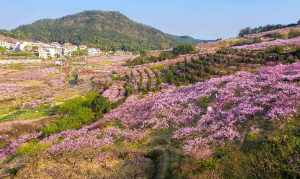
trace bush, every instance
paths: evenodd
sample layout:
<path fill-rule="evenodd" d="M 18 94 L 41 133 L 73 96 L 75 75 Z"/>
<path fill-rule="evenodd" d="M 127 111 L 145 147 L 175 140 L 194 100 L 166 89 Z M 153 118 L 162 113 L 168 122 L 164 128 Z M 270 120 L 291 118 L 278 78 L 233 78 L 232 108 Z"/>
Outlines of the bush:
<path fill-rule="evenodd" d="M 287 37 L 285 35 L 278 33 L 270 33 L 272 34 L 268 34 L 264 36 L 267 37 L 277 39 L 284 39 Z"/>
<path fill-rule="evenodd" d="M 133 94 L 134 90 L 133 86 L 129 84 L 125 85 L 125 96 L 128 97 Z"/>
<path fill-rule="evenodd" d="M 87 95 L 83 97 L 79 97 L 68 101 L 63 104 L 63 105 L 56 107 L 55 111 L 51 112 L 58 114 L 61 118 L 49 124 L 42 129 L 43 134 L 47 136 L 51 135 L 51 134 L 71 129 L 77 129 L 84 125 L 94 121 L 98 117 L 102 117 L 103 114 L 109 112 L 111 108 L 111 103 L 104 97 L 93 92 L 92 92 Z"/>
<path fill-rule="evenodd" d="M 143 55 L 141 56 L 140 56 L 132 60 L 127 61 L 126 65 L 129 66 L 135 66 L 144 64 L 149 63 L 155 62 L 159 61 L 158 57 L 150 56 Z"/>
<path fill-rule="evenodd" d="M 144 53 L 140 53 L 142 54 L 138 57 L 132 60 L 128 60 L 126 64 L 128 66 L 133 66 L 145 64 L 149 63 L 153 63 L 163 61 L 169 59 L 173 59 L 182 54 L 194 53 L 195 51 L 195 49 L 193 45 L 189 45 L 180 45 L 176 47 L 171 51 L 164 51 L 160 53 L 158 57 L 156 56 L 148 56 Z"/>
<path fill-rule="evenodd" d="M 165 80 L 167 83 L 172 84 L 174 81 L 175 76 L 173 71 L 171 67 L 170 69 L 164 70 L 163 72 Z"/>
<path fill-rule="evenodd" d="M 212 100 L 211 99 L 210 97 L 206 96 L 202 97 L 197 101 L 198 106 L 202 108 L 207 109 Z"/>
<path fill-rule="evenodd" d="M 290 30 L 288 34 L 288 38 L 292 38 L 299 37 L 300 35 L 300 30 Z"/>
<path fill-rule="evenodd" d="M 299 59 L 300 57 L 300 49 L 297 49 L 294 53 L 297 58 Z"/>
<path fill-rule="evenodd" d="M 173 54 L 178 55 L 186 54 L 190 53 L 194 53 L 195 51 L 195 49 L 193 45 L 185 44 L 187 45 L 180 45 L 174 48 L 173 50 Z"/>
<path fill-rule="evenodd" d="M 111 104 L 106 98 L 102 96 L 97 94 L 98 93 L 91 92 L 93 93 L 89 93 L 86 97 L 85 106 L 86 106 L 92 110 L 96 115 L 98 117 L 102 116 L 102 114 L 109 112 L 111 108 Z"/>
<path fill-rule="evenodd" d="M 215 151 L 214 159 L 218 161 L 217 166 L 222 177 L 220 178 L 299 178 L 300 176 L 299 170 L 300 164 L 300 137 L 299 133 L 300 127 L 299 119 L 297 119 L 292 122 L 289 122 L 284 128 L 270 131 L 262 131 L 259 133 L 255 133 L 249 132 L 246 136 L 242 144 L 234 143 L 236 144 L 230 144 Z M 272 121 L 268 123 L 272 126 Z"/>
<path fill-rule="evenodd" d="M 79 81 L 79 75 L 77 71 L 73 71 L 70 76 L 69 79 L 69 84 L 72 85 L 77 85 Z"/>
<path fill-rule="evenodd" d="M 176 57 L 177 56 L 173 53 L 168 51 L 164 52 L 161 52 L 158 58 L 159 58 L 159 61 L 162 61 L 168 59 L 172 59 Z"/>
<path fill-rule="evenodd" d="M 8 50 L 6 48 L 2 47 L 0 47 L 0 54 L 2 54 L 6 52 Z"/>
<path fill-rule="evenodd" d="M 283 54 L 285 53 L 285 47 L 283 46 L 275 46 L 277 47 L 272 47 L 269 49 L 268 50 L 270 53 Z"/>

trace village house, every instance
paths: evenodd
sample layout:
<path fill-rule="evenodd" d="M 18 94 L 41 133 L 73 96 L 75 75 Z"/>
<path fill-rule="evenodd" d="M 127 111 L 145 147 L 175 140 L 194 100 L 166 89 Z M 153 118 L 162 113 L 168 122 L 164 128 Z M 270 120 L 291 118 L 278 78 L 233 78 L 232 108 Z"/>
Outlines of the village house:
<path fill-rule="evenodd" d="M 0 47 L 2 47 L 10 50 L 19 51 L 29 51 L 34 53 L 38 55 L 40 59 L 41 58 L 44 59 L 53 58 L 57 58 L 63 56 L 72 56 L 73 52 L 77 51 L 78 49 L 83 50 L 85 50 L 89 48 L 85 45 L 80 45 L 78 48 L 77 46 L 70 43 L 66 43 L 63 45 L 57 42 L 54 42 L 50 44 L 45 43 L 37 41 L 37 42 L 22 41 L 18 41 L 14 39 L 8 38 L 0 35 Z M 91 54 L 96 55 L 99 53 L 99 50 L 95 49 L 91 51 Z"/>
<path fill-rule="evenodd" d="M 39 48 L 38 46 L 38 51 L 39 57 L 44 59 L 51 58 L 57 58 L 63 56 L 63 47 L 58 43 L 54 42 L 54 43 L 49 44 L 51 45 L 45 44 L 40 44 Z"/>
<path fill-rule="evenodd" d="M 46 59 L 51 58 L 55 58 L 56 56 L 56 51 L 55 49 L 50 47 L 51 46 L 45 47 L 47 46 L 41 46 L 43 47 L 39 47 L 38 51 L 39 55 L 39 58 Z"/>
<path fill-rule="evenodd" d="M 14 48 L 16 43 L 17 43 L 17 40 L 16 40 L 12 38 L 7 37 L 0 35 L 0 47 L 1 47 L 5 48 L 9 50 Z"/>
<path fill-rule="evenodd" d="M 72 56 L 73 52 L 77 51 L 78 47 L 77 46 L 70 43 L 65 43 L 63 46 L 63 55 L 66 56 Z"/>
<path fill-rule="evenodd" d="M 14 49 L 16 51 L 26 51 L 26 47 L 30 47 L 31 45 L 31 43 L 29 42 L 23 41 L 25 42 L 17 42 Z"/>
<path fill-rule="evenodd" d="M 0 47 L 8 49 L 11 49 L 12 48 L 13 44 L 5 41 L 1 41 L 0 39 Z"/>
<path fill-rule="evenodd" d="M 100 49 L 94 48 L 88 48 L 88 56 L 96 56 L 100 55 L 101 51 Z"/>
<path fill-rule="evenodd" d="M 51 42 L 51 46 L 50 44 L 51 48 L 54 48 L 56 52 L 57 56 L 60 56 L 58 57 L 65 55 L 63 53 L 64 51 L 63 46 L 57 42 L 53 42 L 52 44 Z"/>

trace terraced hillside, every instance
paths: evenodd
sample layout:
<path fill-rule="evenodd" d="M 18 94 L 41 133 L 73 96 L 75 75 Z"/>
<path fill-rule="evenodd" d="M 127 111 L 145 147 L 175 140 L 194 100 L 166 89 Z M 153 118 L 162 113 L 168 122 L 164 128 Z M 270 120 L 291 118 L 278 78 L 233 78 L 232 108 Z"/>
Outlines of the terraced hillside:
<path fill-rule="evenodd" d="M 128 79 L 127 79 L 129 84 L 132 88 L 133 91 L 154 91 L 159 89 L 161 84 L 160 79 L 160 77 L 157 71 L 154 70 L 156 69 L 144 67 L 146 68 L 135 68 L 130 71 L 130 74 L 127 74 Z"/>
<path fill-rule="evenodd" d="M 300 47 L 300 37 L 295 37 L 297 38 L 285 39 L 279 39 L 271 41 L 264 42 L 251 44 L 249 45 L 247 45 L 237 46 L 233 48 L 240 49 L 251 49 L 255 50 L 264 49 L 271 47 L 278 46 L 293 45 L 299 47 Z"/>
<path fill-rule="evenodd" d="M 258 176 L 262 178 L 295 178 L 299 177 L 298 167 L 300 159 L 298 144 L 300 95 L 299 83 L 300 79 L 299 48 L 288 46 L 256 50 L 248 49 L 220 48 L 215 48 L 209 52 L 204 50 L 194 54 L 180 55 L 173 59 L 133 66 L 124 66 L 126 59 L 121 61 L 90 59 L 85 62 L 75 60 L 71 67 L 76 67 L 80 76 L 79 84 L 88 82 L 96 92 L 91 93 L 68 100 L 61 104 L 47 107 L 45 111 L 51 118 L 45 123 L 40 123 L 14 135 L 10 132 L 0 133 L 0 177 L 31 178 L 45 178 L 49 177 L 66 178 L 100 177 L 105 178 L 183 178 L 241 178 L 245 177 L 252 178 Z M 77 75 L 70 73 L 72 81 Z M 269 165 L 268 170 L 258 170 Z"/>
<path fill-rule="evenodd" d="M 187 87 L 176 89 L 172 88 L 156 94 L 150 94 L 142 98 L 135 96 L 129 97 L 125 103 L 106 114 L 96 122 L 79 130 L 70 130 L 47 137 L 42 137 L 38 134 L 33 134 L 20 139 L 4 151 L 8 154 L 16 152 L 16 156 L 4 162 L 2 166 L 7 168 L 16 178 L 63 177 L 69 178 L 98 176 L 112 178 L 136 177 L 153 178 L 179 178 L 183 176 L 199 178 L 225 177 L 246 176 L 250 178 L 256 176 L 291 177 L 299 177 L 297 165 L 300 160 L 297 144 L 299 137 L 295 132 L 299 130 L 297 107 L 300 99 L 299 76 L 299 62 L 289 65 L 279 65 L 271 67 L 263 67 L 255 73 L 241 72 L 235 74 L 207 80 Z M 268 170 L 256 170 L 266 165 L 271 166 Z M 260 147 L 254 149 L 252 145 Z M 292 169 L 289 165 L 296 166 Z"/>
<path fill-rule="evenodd" d="M 126 88 L 132 92 L 148 92 L 157 90 L 164 86 L 166 83 L 170 84 L 181 85 L 193 83 L 205 80 L 214 77 L 232 74 L 238 71 L 254 71 L 262 65 L 284 63 L 292 63 L 298 60 L 300 56 L 299 50 L 297 49 L 291 48 L 286 51 L 281 51 L 276 48 L 272 48 L 265 50 L 263 49 L 258 51 L 227 48 L 228 49 L 222 49 L 213 54 L 206 54 L 186 55 L 176 59 L 143 65 L 132 68 L 130 72 L 127 73 L 126 78 Z"/>

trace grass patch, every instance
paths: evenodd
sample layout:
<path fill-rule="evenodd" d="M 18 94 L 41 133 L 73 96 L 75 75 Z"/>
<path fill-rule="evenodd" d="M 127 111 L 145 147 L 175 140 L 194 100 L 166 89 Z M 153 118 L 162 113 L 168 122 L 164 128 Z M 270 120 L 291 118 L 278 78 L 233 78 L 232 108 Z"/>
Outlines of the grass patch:
<path fill-rule="evenodd" d="M 35 119 L 47 116 L 48 115 L 47 112 L 49 108 L 48 106 L 40 106 L 34 109 L 19 109 L 11 112 L 7 114 L 0 115 L 0 122 L 3 121 L 20 120 L 28 120 Z"/>
<path fill-rule="evenodd" d="M 39 143 L 37 140 L 35 140 L 25 143 L 18 148 L 16 152 L 17 155 L 34 155 L 46 150 L 49 146 L 48 145 Z"/>

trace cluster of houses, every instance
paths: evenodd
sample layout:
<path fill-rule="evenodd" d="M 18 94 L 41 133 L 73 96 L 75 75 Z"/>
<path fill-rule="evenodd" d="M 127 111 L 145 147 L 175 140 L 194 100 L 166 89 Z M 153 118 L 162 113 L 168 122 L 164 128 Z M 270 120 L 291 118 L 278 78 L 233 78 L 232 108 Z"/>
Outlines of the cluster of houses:
<path fill-rule="evenodd" d="M 0 37 L 0 47 L 5 48 L 12 51 L 27 51 L 32 52 L 38 55 L 40 57 L 38 58 L 46 59 L 51 58 L 68 57 L 72 56 L 75 52 L 80 50 L 82 51 L 86 51 L 88 56 L 96 56 L 101 54 L 101 50 L 97 48 L 88 48 L 87 46 L 83 45 L 78 46 L 70 43 L 61 44 L 56 42 L 49 44 L 41 42 L 30 42 L 26 41 L 20 42 L 14 39 L 8 38 L 2 39 Z"/>

